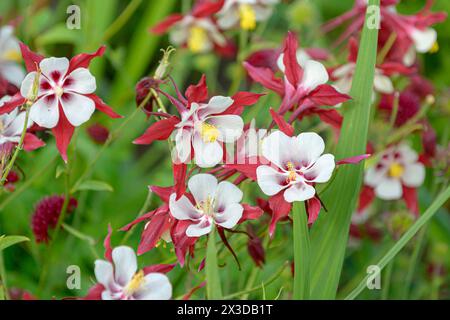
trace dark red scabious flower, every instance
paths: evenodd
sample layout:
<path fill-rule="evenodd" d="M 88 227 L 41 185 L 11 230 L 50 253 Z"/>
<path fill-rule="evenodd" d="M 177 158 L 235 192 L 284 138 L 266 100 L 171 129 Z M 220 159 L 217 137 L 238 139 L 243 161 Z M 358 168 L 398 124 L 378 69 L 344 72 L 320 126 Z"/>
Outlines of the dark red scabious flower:
<path fill-rule="evenodd" d="M 136 105 L 139 106 L 143 103 L 147 96 L 149 95 L 150 89 L 158 90 L 163 80 L 156 79 L 152 77 L 143 77 L 137 84 L 135 89 L 136 91 Z M 155 97 L 151 96 L 142 108 L 143 112 L 150 116 L 152 111 L 153 111 L 153 107 L 155 103 Z"/>
<path fill-rule="evenodd" d="M 47 243 L 50 238 L 48 231 L 55 228 L 61 212 L 64 203 L 65 197 L 56 195 L 44 198 L 38 203 L 33 214 L 31 223 L 33 232 L 35 236 L 37 243 Z M 68 205 L 67 209 L 67 213 L 72 213 L 76 209 L 77 205 L 77 199 L 71 198 Z"/>
<path fill-rule="evenodd" d="M 265 251 L 261 240 L 255 233 L 253 229 L 249 224 L 247 227 L 247 232 L 249 236 L 249 239 L 247 245 L 248 252 L 251 257 L 257 266 L 261 268 L 265 262 Z"/>
<path fill-rule="evenodd" d="M 97 123 L 92 125 L 87 128 L 87 132 L 90 138 L 96 143 L 102 145 L 106 142 L 108 138 L 110 133 L 108 128 L 100 124 Z"/>
<path fill-rule="evenodd" d="M 350 99 L 349 95 L 338 92 L 333 86 L 326 84 L 329 78 L 327 70 L 320 62 L 312 60 L 304 62 L 304 66 L 299 65 L 297 58 L 298 41 L 293 33 L 289 32 L 284 42 L 283 53 L 284 77 L 280 78 L 276 77 L 274 71 L 266 67 L 256 67 L 247 61 L 243 64 L 252 79 L 267 88 L 275 92 L 283 99 L 280 107 L 278 113 L 282 115 L 291 110 L 293 111 L 290 121 L 291 123 L 303 113 L 319 106 L 333 106 L 346 101 Z"/>

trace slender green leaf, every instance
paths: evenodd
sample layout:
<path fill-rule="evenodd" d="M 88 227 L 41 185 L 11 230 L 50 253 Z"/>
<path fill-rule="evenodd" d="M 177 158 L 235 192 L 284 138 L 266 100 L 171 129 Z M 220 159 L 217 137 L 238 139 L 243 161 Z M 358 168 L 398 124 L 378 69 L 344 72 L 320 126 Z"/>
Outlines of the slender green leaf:
<path fill-rule="evenodd" d="M 216 231 L 214 227 L 213 227 L 208 239 L 207 249 L 206 256 L 206 267 L 205 265 L 206 273 L 206 284 L 207 298 L 210 300 L 218 300 L 223 298 L 222 293 L 220 277 L 218 267 L 217 255 L 216 242 Z"/>
<path fill-rule="evenodd" d="M 29 241 L 29 238 L 22 236 L 1 236 L 0 239 L 0 252 L 9 247 L 18 243 L 22 242 Z"/>
<path fill-rule="evenodd" d="M 114 192 L 113 187 L 108 184 L 102 181 L 92 180 L 87 180 L 78 185 L 78 187 L 71 192 L 74 192 L 83 190 L 100 191 Z"/>
<path fill-rule="evenodd" d="M 293 245 L 294 251 L 294 291 L 293 295 L 294 299 L 301 300 L 309 299 L 310 293 L 310 243 L 307 216 L 304 202 L 296 202 L 293 206 L 293 227 L 294 241 Z"/>
<path fill-rule="evenodd" d="M 350 165 L 340 168 L 334 181 L 322 196 L 322 199 L 330 211 L 326 214 L 322 214 L 317 221 L 311 231 L 311 270 L 313 270 L 311 281 L 311 297 L 315 299 L 335 299 L 347 243 L 351 216 L 355 208 L 363 176 L 363 163 L 356 165 Z M 376 59 L 378 31 L 376 28 L 369 28 L 368 20 L 373 18 L 373 12 L 368 11 L 366 15 L 366 22 L 363 30 L 351 92 L 352 100 L 343 106 L 343 113 L 344 119 L 335 158 L 340 159 L 365 153 L 367 141 L 374 74 Z M 379 0 L 371 0 L 368 6 L 379 5 Z"/>
<path fill-rule="evenodd" d="M 400 239 L 387 253 L 377 264 L 381 271 L 405 246 L 416 234 L 434 215 L 438 210 L 450 197 L 450 186 L 448 186 L 447 189 L 442 192 L 425 212 L 413 225 Z M 356 298 L 366 287 L 368 276 L 366 276 L 359 284 L 346 298 L 346 300 L 352 300 Z"/>

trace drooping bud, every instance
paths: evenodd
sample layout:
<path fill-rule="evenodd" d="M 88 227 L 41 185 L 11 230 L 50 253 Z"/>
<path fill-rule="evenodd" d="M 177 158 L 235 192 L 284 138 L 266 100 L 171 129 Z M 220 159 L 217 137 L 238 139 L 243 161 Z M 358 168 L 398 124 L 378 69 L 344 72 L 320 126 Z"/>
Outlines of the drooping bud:
<path fill-rule="evenodd" d="M 247 227 L 247 232 L 250 236 L 247 246 L 248 251 L 251 257 L 257 266 L 261 268 L 264 263 L 265 263 L 265 251 L 261 240 L 254 232 L 253 228 L 249 225 Z"/>
<path fill-rule="evenodd" d="M 138 82 L 136 86 L 136 102 L 137 106 L 141 106 L 141 105 L 146 99 L 148 101 L 142 106 L 142 110 L 148 115 L 153 111 L 153 106 L 156 101 L 152 94 L 148 99 L 147 99 L 148 95 L 149 95 L 151 89 L 158 89 L 162 81 L 154 78 L 149 77 L 145 77 Z"/>
<path fill-rule="evenodd" d="M 87 131 L 91 139 L 96 143 L 102 145 L 106 142 L 109 136 L 109 129 L 102 125 L 97 123 L 98 124 L 94 124 L 87 128 Z"/>

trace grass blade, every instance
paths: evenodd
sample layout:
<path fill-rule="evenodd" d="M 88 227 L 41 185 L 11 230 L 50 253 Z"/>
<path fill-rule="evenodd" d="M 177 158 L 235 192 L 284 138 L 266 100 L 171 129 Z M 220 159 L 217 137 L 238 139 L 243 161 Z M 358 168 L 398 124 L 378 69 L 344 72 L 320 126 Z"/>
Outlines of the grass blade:
<path fill-rule="evenodd" d="M 400 239 L 387 253 L 377 264 L 381 271 L 405 246 L 416 234 L 434 215 L 438 210 L 450 197 L 450 186 L 448 186 L 436 199 L 426 211 Z M 368 276 L 366 276 L 360 283 L 345 299 L 348 300 L 352 300 L 356 298 L 366 287 Z"/>
<path fill-rule="evenodd" d="M 293 223 L 294 245 L 293 243 L 294 251 L 294 287 L 293 298 L 297 300 L 304 300 L 309 299 L 310 293 L 310 245 L 308 223 L 304 202 L 296 202 L 293 206 Z"/>
<path fill-rule="evenodd" d="M 220 277 L 218 267 L 217 255 L 216 242 L 216 231 L 213 226 L 211 233 L 209 234 L 207 247 L 206 258 L 206 263 L 205 267 L 206 273 L 206 284 L 207 298 L 210 300 L 217 300 L 222 299 L 222 293 Z"/>
<path fill-rule="evenodd" d="M 311 270 L 313 270 L 311 281 L 311 297 L 315 299 L 335 299 L 344 258 L 348 237 L 349 227 L 352 213 L 355 208 L 363 176 L 363 163 L 356 165 L 346 166 L 339 169 L 333 182 L 323 195 L 322 199 L 329 208 L 330 213 L 321 215 L 311 231 Z M 343 114 L 344 118 L 336 154 L 336 158 L 340 159 L 365 153 L 367 141 L 374 74 L 376 60 L 378 32 L 377 28 L 370 28 L 365 22 L 351 91 L 352 100 L 344 106 Z M 368 6 L 379 5 L 379 0 L 371 0 Z M 373 18 L 371 12 L 367 12 L 366 21 Z"/>

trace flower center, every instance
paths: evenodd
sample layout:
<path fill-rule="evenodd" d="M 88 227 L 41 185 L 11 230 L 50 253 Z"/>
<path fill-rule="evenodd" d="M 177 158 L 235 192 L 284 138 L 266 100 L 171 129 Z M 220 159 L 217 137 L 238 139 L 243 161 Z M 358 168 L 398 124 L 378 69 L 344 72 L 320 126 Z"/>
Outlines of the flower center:
<path fill-rule="evenodd" d="M 242 29 L 247 30 L 251 30 L 255 29 L 256 25 L 256 17 L 255 12 L 252 6 L 248 4 L 241 4 L 239 7 L 240 25 Z"/>
<path fill-rule="evenodd" d="M 404 172 L 404 167 L 401 165 L 397 163 L 394 163 L 390 166 L 389 171 L 389 176 L 394 178 L 398 178 L 402 176 Z"/>
<path fill-rule="evenodd" d="M 220 133 L 218 129 L 213 125 L 204 122 L 201 124 L 201 128 L 200 133 L 202 138 L 204 142 L 215 142 L 217 139 Z"/>
<path fill-rule="evenodd" d="M 63 95 L 64 91 L 64 89 L 63 88 L 59 86 L 55 86 L 54 89 L 55 94 L 59 97 L 61 97 Z"/>
<path fill-rule="evenodd" d="M 437 41 L 436 40 L 431 48 L 430 47 L 429 53 L 433 53 L 431 54 L 438 52 L 439 50 L 439 45 Z"/>
<path fill-rule="evenodd" d="M 197 209 L 201 211 L 204 214 L 212 217 L 214 214 L 214 199 L 210 196 L 208 196 L 207 199 L 196 205 Z"/>
<path fill-rule="evenodd" d="M 296 170 L 295 172 L 295 167 L 293 163 L 289 161 L 288 163 L 287 161 L 288 177 L 286 179 L 286 183 L 290 183 L 291 182 L 296 181 L 297 175 Z"/>
<path fill-rule="evenodd" d="M 21 62 L 21 56 L 20 52 L 19 52 L 15 50 L 9 50 L 5 52 L 2 57 L 4 60 L 17 62 Z"/>
<path fill-rule="evenodd" d="M 139 270 L 133 277 L 129 283 L 127 285 L 124 291 L 127 296 L 130 296 L 134 294 L 140 287 L 143 283 L 145 278 L 145 274 L 144 274 L 143 270 Z"/>
<path fill-rule="evenodd" d="M 207 40 L 207 35 L 206 30 L 202 28 L 197 26 L 194 26 L 190 28 L 190 35 L 188 39 L 188 46 L 191 51 L 195 53 L 199 53 L 200 52 L 205 48 Z"/>

